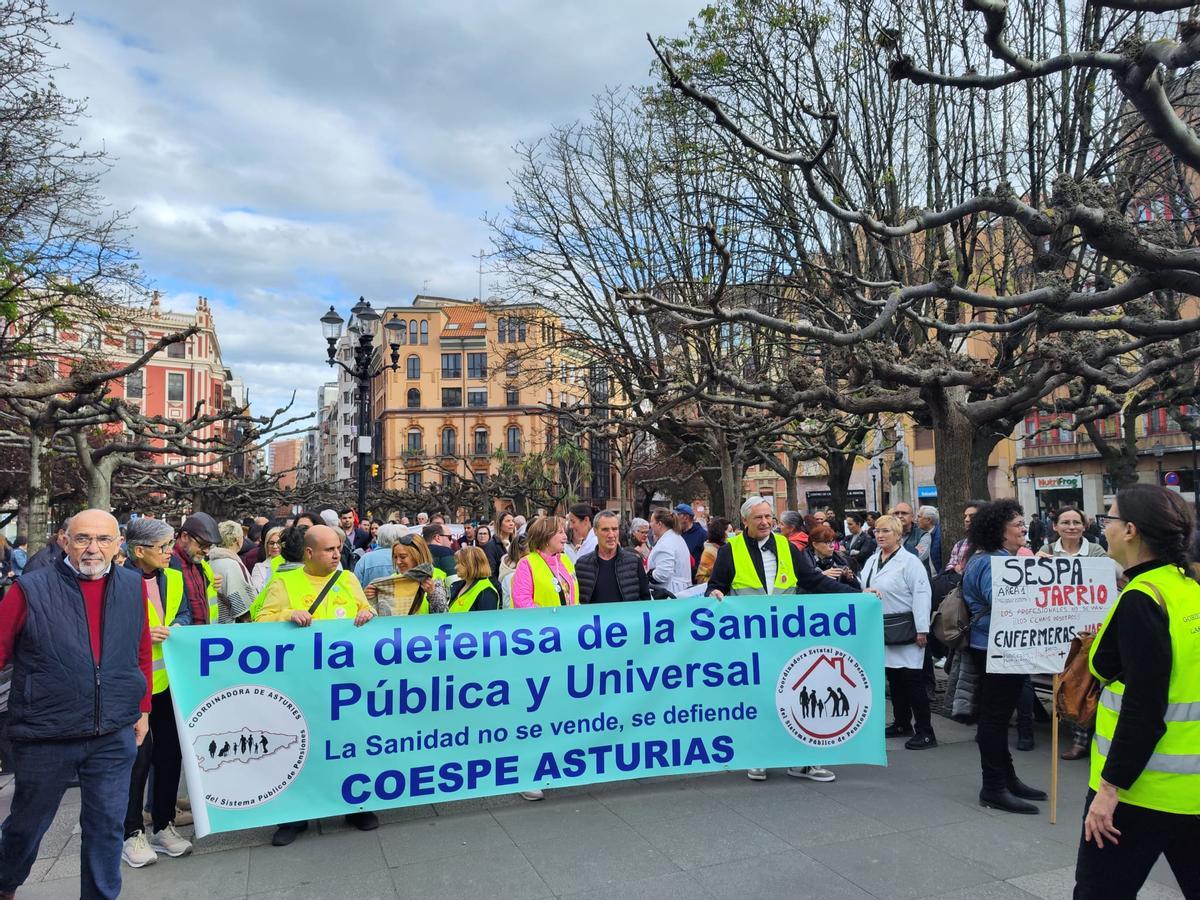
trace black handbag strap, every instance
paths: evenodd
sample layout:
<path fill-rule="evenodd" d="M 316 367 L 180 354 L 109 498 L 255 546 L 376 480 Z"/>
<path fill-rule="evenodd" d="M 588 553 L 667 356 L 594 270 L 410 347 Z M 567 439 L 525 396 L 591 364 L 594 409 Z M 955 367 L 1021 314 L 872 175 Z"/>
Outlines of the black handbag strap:
<path fill-rule="evenodd" d="M 322 588 L 307 611 L 310 615 L 314 614 L 340 575 L 342 570 L 336 570 Z"/>

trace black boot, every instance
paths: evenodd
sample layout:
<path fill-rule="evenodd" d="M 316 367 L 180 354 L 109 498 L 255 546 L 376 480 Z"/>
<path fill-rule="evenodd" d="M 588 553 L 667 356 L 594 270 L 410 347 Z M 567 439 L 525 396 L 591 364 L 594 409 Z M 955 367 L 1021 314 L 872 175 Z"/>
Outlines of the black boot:
<path fill-rule="evenodd" d="M 272 839 L 272 845 L 278 847 L 288 846 L 293 842 L 299 834 L 307 830 L 310 825 L 306 820 L 300 822 L 286 823 L 279 825 Z"/>
<path fill-rule="evenodd" d="M 1037 814 L 1039 811 L 1037 807 L 1018 798 L 1006 788 L 993 790 L 985 788 L 980 790 L 979 799 L 980 805 L 989 808 L 997 809 L 1020 814 Z"/>
<path fill-rule="evenodd" d="M 1045 791 L 1031 787 L 1025 784 L 1013 775 L 1008 781 L 1006 785 L 1008 792 L 1017 797 L 1026 800 L 1031 800 L 1044 801 L 1048 799 L 1048 795 Z"/>

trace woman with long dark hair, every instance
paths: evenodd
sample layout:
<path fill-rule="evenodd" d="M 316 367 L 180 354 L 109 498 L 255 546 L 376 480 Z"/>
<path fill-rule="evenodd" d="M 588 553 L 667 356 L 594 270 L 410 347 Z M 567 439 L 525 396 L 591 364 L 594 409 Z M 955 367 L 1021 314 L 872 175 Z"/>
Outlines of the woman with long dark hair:
<path fill-rule="evenodd" d="M 1194 520 L 1188 504 L 1176 493 L 1156 485 L 1137 484 L 1119 492 L 1103 522 L 1110 556 L 1121 566 L 1128 581 L 1108 613 L 1091 647 L 1090 670 L 1103 684 L 1096 720 L 1084 821 L 1077 862 L 1075 898 L 1135 898 L 1159 856 L 1164 853 L 1185 897 L 1200 897 L 1200 677 L 1200 589 L 1190 565 L 1188 549 L 1194 533 Z"/>
<path fill-rule="evenodd" d="M 1025 545 L 1026 529 L 1022 508 L 1013 499 L 1003 499 L 983 504 L 973 516 L 968 537 L 975 552 L 965 567 L 962 586 L 964 599 L 971 613 L 972 621 L 968 651 L 979 673 L 977 742 L 980 756 L 982 783 L 979 799 L 981 805 L 1014 813 L 1035 814 L 1040 810 L 1027 800 L 1047 800 L 1046 792 L 1027 786 L 1017 777 L 1008 745 L 1008 723 L 1017 706 L 1026 675 L 986 673 L 986 653 L 992 604 L 991 562 L 993 557 L 1015 555 Z"/>

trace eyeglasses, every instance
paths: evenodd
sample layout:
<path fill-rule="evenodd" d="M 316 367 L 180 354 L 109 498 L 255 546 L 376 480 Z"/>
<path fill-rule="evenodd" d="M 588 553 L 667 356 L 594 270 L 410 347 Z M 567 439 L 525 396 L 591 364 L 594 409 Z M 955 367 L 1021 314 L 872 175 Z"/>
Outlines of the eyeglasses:
<path fill-rule="evenodd" d="M 1007 527 L 1014 527 L 1022 531 L 1027 531 L 1027 526 L 1023 520 L 1014 520 L 1007 523 Z"/>
<path fill-rule="evenodd" d="M 76 548 L 86 548 L 94 541 L 102 548 L 106 548 L 111 546 L 120 539 L 116 536 L 108 535 L 94 535 L 79 534 L 69 536 L 72 543 Z"/>
<path fill-rule="evenodd" d="M 1107 526 L 1111 522 L 1125 522 L 1126 520 L 1120 517 L 1106 514 L 1099 514 L 1095 516 L 1097 524 L 1102 528 Z"/>

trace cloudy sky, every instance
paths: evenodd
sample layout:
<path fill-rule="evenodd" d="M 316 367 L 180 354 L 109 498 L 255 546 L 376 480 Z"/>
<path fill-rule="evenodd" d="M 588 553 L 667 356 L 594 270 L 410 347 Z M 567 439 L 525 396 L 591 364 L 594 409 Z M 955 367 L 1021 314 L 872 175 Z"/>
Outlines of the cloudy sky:
<path fill-rule="evenodd" d="M 192 308 L 198 294 L 213 301 L 225 361 L 248 381 L 258 413 L 298 392 L 297 407 L 312 408 L 317 384 L 329 378 L 317 317 L 332 303 L 344 313 L 361 293 L 376 305 L 408 301 L 419 291 L 466 298 L 478 294 L 477 253 L 489 245 L 481 217 L 505 208 L 512 146 L 585 113 L 593 95 L 607 87 L 648 81 L 651 55 L 644 34 L 681 34 L 701 0 L 608 0 L 503 0 L 499 3 L 366 0 L 211 0 L 205 4 L 136 0 L 81 0 L 73 27 L 59 32 L 62 91 L 88 100 L 89 117 L 82 125 L 85 142 L 104 146 L 116 161 L 103 186 L 113 206 L 131 211 L 144 270 L 172 308 Z"/>

